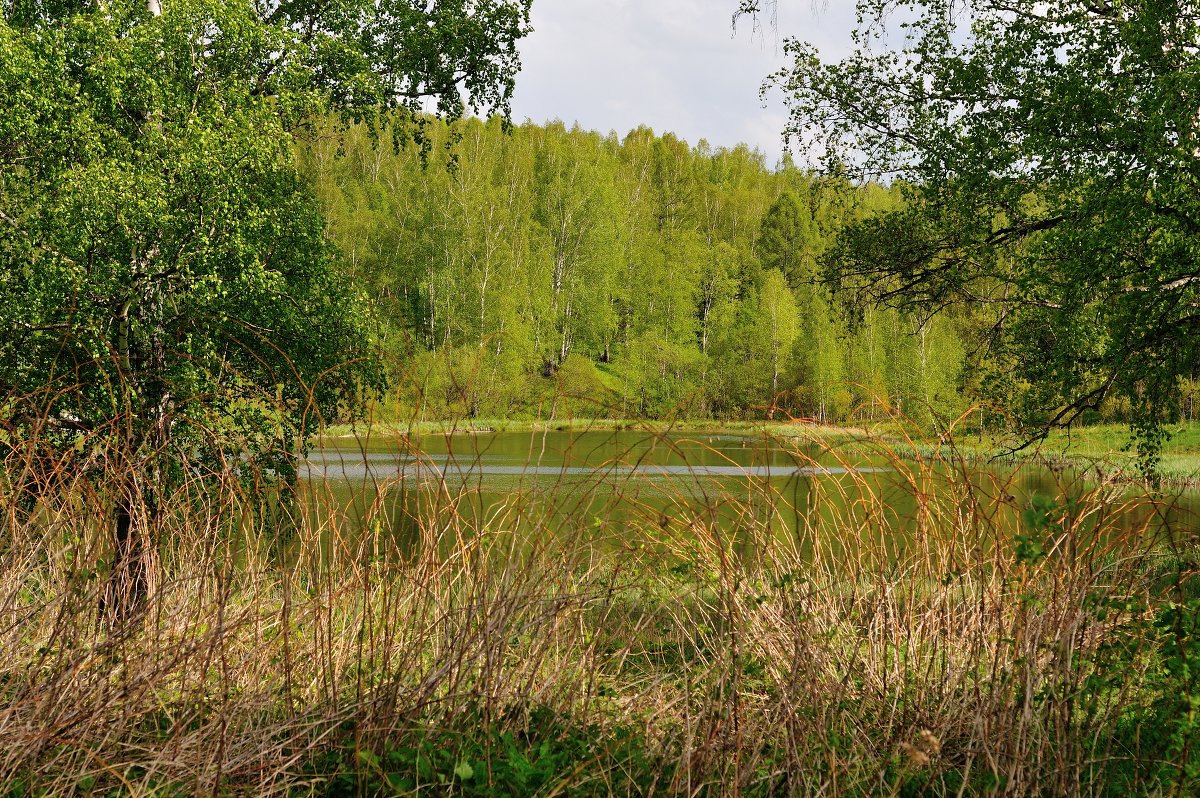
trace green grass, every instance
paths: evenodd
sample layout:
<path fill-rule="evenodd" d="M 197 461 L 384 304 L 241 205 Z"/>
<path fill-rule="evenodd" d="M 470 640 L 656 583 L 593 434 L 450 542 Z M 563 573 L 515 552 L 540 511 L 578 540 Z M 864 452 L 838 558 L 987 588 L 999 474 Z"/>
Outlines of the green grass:
<path fill-rule="evenodd" d="M 564 418 L 556 421 L 501 418 L 474 418 L 430 421 L 404 421 L 400 423 L 343 423 L 328 425 L 322 430 L 321 439 L 357 437 L 383 437 L 399 435 L 442 434 L 464 434 L 498 432 L 515 433 L 545 431 L 617 431 L 632 430 L 658 434 L 669 432 L 721 432 L 733 434 L 759 435 L 764 434 L 779 437 L 813 437 L 830 442 L 855 440 L 871 437 L 872 433 L 859 426 L 849 426 L 784 423 L 766 420 L 754 421 L 728 421 L 712 419 L 686 419 L 672 420 Z"/>
<path fill-rule="evenodd" d="M 316 789 L 293 789 L 293 795 L 309 795 L 327 798 L 355 798 L 362 795 L 418 795 L 424 792 L 451 793 L 470 798 L 566 794 L 582 796 L 647 795 L 668 787 L 665 763 L 655 756 L 644 736 L 633 728 L 584 725 L 541 706 L 508 707 L 507 728 L 477 708 L 466 711 L 446 725 L 426 725 L 397 731 L 372 744 L 362 745 L 348 735 L 342 745 L 308 761 L 307 770 L 320 781 Z"/>
<path fill-rule="evenodd" d="M 1126 425 L 1104 424 L 1052 431 L 1043 441 L 1021 448 L 1025 441 L 1012 436 L 994 437 L 982 444 L 971 436 L 955 441 L 962 449 L 985 456 L 1024 461 L 1071 465 L 1096 470 L 1106 475 L 1137 481 L 1145 476 L 1140 472 L 1136 449 L 1130 429 Z M 1169 436 L 1164 443 L 1156 473 L 1166 484 L 1191 488 L 1200 487 L 1200 423 L 1191 422 L 1168 427 Z"/>
<path fill-rule="evenodd" d="M 1043 444 L 1043 449 L 1085 456 L 1120 458 L 1131 455 L 1132 439 L 1128 426 L 1112 424 L 1081 426 L 1066 430 L 1054 430 Z M 1193 422 L 1170 426 L 1168 430 L 1170 435 L 1164 445 L 1164 455 L 1187 455 L 1200 454 L 1200 423 Z"/>

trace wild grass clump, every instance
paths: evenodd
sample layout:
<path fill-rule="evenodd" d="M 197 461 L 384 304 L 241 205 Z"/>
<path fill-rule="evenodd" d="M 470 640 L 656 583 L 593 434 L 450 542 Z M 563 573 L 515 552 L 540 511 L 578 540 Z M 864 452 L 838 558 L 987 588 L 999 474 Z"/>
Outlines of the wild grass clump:
<path fill-rule="evenodd" d="M 102 483 L 56 467 L 27 480 L 34 462 L 13 445 L 5 480 L 0 596 L 0 793 L 10 795 L 416 795 L 1185 795 L 1199 787 L 1195 752 L 1200 669 L 1195 528 L 1163 526 L 1160 504 L 1101 486 L 1019 501 L 1011 484 L 954 462 L 889 459 L 891 473 L 810 479 L 803 504 L 760 481 L 637 501 L 610 515 L 573 512 L 594 495 L 635 494 L 633 479 L 597 468 L 598 479 L 486 498 L 431 469 L 427 481 L 382 481 L 354 488 L 313 479 L 289 502 L 266 502 L 234 477 L 179 487 L 157 508 L 156 577 L 140 614 L 116 621 L 99 613 L 111 563 L 112 473 Z M 838 451 L 795 447 L 798 461 L 829 464 Z M 895 505 L 914 501 L 916 525 L 903 528 Z"/>

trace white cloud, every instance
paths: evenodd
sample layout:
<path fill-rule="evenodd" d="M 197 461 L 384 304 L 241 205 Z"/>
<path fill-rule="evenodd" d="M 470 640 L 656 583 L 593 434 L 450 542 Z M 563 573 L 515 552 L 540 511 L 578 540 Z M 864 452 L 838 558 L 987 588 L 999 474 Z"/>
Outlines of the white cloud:
<path fill-rule="evenodd" d="M 776 94 L 765 109 L 758 99 L 762 79 L 785 64 L 776 36 L 770 30 L 755 38 L 747 23 L 732 31 L 731 16 L 737 0 L 535 0 L 532 13 L 535 30 L 521 45 L 524 68 L 518 78 L 513 107 L 514 118 L 543 122 L 554 118 L 604 132 L 614 130 L 621 136 L 642 123 L 660 133 L 670 131 L 694 145 L 702 138 L 714 146 L 730 147 L 743 142 L 761 150 L 773 164 L 781 153 L 781 131 L 786 118 L 781 99 Z M 781 0 L 779 33 L 815 42 L 833 57 L 845 51 L 854 9 L 845 1 L 815 14 L 806 0 Z"/>

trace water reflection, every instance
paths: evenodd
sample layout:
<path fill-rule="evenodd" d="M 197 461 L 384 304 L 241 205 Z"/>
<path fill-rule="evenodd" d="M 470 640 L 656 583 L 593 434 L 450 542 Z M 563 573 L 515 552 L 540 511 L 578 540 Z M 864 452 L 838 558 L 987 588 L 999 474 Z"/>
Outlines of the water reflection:
<path fill-rule="evenodd" d="M 1037 467 L 984 467 L 949 461 L 925 468 L 870 449 L 839 450 L 813 441 L 774 439 L 760 436 L 660 434 L 625 432 L 559 432 L 432 435 L 415 438 L 348 440 L 312 453 L 302 472 L 309 486 L 363 518 L 385 516 L 393 544 L 408 556 L 430 542 L 427 536 L 451 515 L 472 529 L 511 530 L 523 524 L 589 530 L 593 538 L 623 547 L 669 534 L 677 540 L 718 530 L 734 549 L 750 554 L 764 537 L 787 539 L 805 551 L 871 541 L 882 552 L 894 552 L 938 522 L 987 524 L 993 536 L 1010 536 L 1021 529 L 1021 511 L 1035 494 L 1063 500 L 1084 495 L 1105 505 L 1104 518 L 1113 528 L 1195 530 L 1197 497 L 1188 495 L 1160 504 L 1129 500 L 1128 488 L 1100 489 L 1077 474 Z"/>
<path fill-rule="evenodd" d="M 455 460 L 447 455 L 418 457 L 413 455 L 367 452 L 359 453 L 342 450 L 324 450 L 308 458 L 302 469 L 304 479 L 344 479 L 348 480 L 458 477 L 463 480 L 492 476 L 591 476 L 597 473 L 597 466 L 548 465 L 523 463 L 515 464 L 492 455 L 482 455 L 470 460 Z M 812 476 L 857 473 L 878 473 L 892 470 L 884 467 L 807 466 L 780 464 L 713 465 L 709 464 L 613 463 L 601 467 L 604 473 L 611 476 L 648 478 L 705 476 L 777 478 L 795 476 Z"/>

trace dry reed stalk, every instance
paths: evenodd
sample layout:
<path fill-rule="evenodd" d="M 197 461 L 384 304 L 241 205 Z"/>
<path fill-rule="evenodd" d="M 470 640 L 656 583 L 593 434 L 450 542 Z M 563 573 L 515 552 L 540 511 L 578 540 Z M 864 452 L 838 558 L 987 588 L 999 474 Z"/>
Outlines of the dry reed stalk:
<path fill-rule="evenodd" d="M 1129 685 L 1102 696 L 1087 693 L 1106 646 L 1124 644 L 1134 612 L 1097 616 L 1096 601 L 1148 595 L 1155 551 L 1145 499 L 1118 500 L 1104 486 L 1061 508 L 1043 557 L 1016 557 L 1012 533 L 1023 508 L 1011 477 L 986 477 L 954 460 L 913 463 L 881 448 L 889 475 L 853 470 L 855 454 L 811 443 L 789 445 L 798 463 L 817 468 L 839 463 L 851 470 L 838 479 L 810 479 L 802 496 L 753 480 L 732 491 L 710 485 L 655 497 L 633 479 L 601 466 L 596 481 L 519 491 L 489 504 L 439 470 L 411 508 L 388 498 L 408 486 L 382 480 L 348 497 L 335 482 L 311 482 L 291 507 L 269 508 L 232 475 L 183 484 L 163 506 L 159 578 L 148 609 L 137 623 L 115 628 L 96 616 L 104 585 L 109 493 L 61 473 L 36 475 L 49 489 L 24 513 L 12 488 L 35 468 L 26 451 L 7 464 L 0 603 L 0 784 L 24 783 L 50 794 L 113 788 L 139 794 L 293 794 L 322 791 L 321 755 L 345 749 L 378 751 L 430 728 L 488 741 L 493 730 L 535 734 L 533 709 L 546 710 L 598 738 L 632 728 L 674 793 L 845 795 L 893 791 L 901 776 L 991 773 L 1012 796 L 1098 792 L 1106 766 L 1121 755 L 1104 736 L 1140 700 L 1137 669 L 1151 660 L 1132 658 Z M 570 778 L 617 789 L 622 765 L 600 751 Z M 592 501 L 610 494 L 627 497 L 623 518 L 580 518 Z M 915 526 L 904 529 L 894 506 L 903 499 L 916 507 Z"/>

